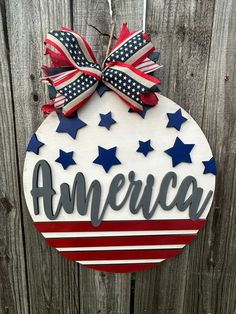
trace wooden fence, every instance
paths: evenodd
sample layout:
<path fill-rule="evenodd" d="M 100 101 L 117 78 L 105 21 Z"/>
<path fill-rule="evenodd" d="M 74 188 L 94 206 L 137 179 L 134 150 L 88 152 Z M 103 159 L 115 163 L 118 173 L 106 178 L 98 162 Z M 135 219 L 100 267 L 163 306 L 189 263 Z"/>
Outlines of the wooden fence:
<path fill-rule="evenodd" d="M 87 39 L 100 60 L 104 57 L 110 33 L 110 12 L 107 0 L 0 0 L 0 87 L 0 279 L 0 313 L 35 313 L 130 314 L 181 314 L 231 314 L 236 313 L 236 213 L 235 209 L 236 181 L 236 58 L 236 0 L 149 0 L 147 8 L 147 32 L 151 34 L 152 40 L 161 52 L 161 63 L 165 66 L 160 71 L 162 94 L 174 100 L 190 113 L 203 129 L 211 145 L 218 164 L 217 185 L 215 199 L 206 227 L 199 236 L 180 256 L 165 262 L 159 267 L 138 273 L 130 274 L 108 274 L 87 269 L 65 259 L 47 245 L 43 238 L 35 230 L 25 204 L 22 187 L 22 171 L 26 145 L 31 135 L 43 120 L 39 105 L 45 101 L 45 93 L 40 82 L 40 67 L 43 61 L 43 40 L 48 30 L 64 25 L 81 32 Z M 127 21 L 131 29 L 142 27 L 143 0 L 112 0 L 113 17 L 116 23 L 116 37 L 123 21 Z"/>

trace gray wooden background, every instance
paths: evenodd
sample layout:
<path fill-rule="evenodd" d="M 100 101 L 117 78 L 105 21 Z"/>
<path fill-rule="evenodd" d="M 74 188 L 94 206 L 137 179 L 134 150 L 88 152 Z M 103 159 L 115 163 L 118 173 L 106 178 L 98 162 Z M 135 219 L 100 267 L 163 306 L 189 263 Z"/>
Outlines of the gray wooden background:
<path fill-rule="evenodd" d="M 218 162 L 218 170 L 216 196 L 206 227 L 195 241 L 179 256 L 154 269 L 132 274 L 108 274 L 87 269 L 63 258 L 47 245 L 34 228 L 26 208 L 22 188 L 22 171 L 25 153 L 25 148 L 30 136 L 37 128 L 43 120 L 39 107 L 45 100 L 46 95 L 40 82 L 40 67 L 43 61 L 43 40 L 47 32 L 62 25 L 73 28 L 84 34 L 101 62 L 105 54 L 110 32 L 110 14 L 107 0 L 0 0 L 0 199 L 0 313 L 34 313 L 139 314 L 231 314 L 236 313 L 236 213 L 235 209 L 236 181 L 236 58 L 236 0 L 149 0 L 147 10 L 147 32 L 151 34 L 152 40 L 161 52 L 161 62 L 164 66 L 159 75 L 162 81 L 162 94 L 174 100 L 190 113 L 203 129 L 209 141 Z M 142 0 L 112 0 L 113 17 L 116 22 L 116 37 L 123 21 L 127 21 L 131 29 L 142 27 Z"/>

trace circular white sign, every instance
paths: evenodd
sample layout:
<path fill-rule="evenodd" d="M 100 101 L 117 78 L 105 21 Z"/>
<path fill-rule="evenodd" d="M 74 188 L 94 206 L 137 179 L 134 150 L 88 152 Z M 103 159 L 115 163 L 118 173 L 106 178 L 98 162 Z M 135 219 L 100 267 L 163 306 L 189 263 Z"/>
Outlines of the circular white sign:
<path fill-rule="evenodd" d="M 197 231 L 204 226 L 212 202 L 215 185 L 216 166 L 209 144 L 200 128 L 187 112 L 166 97 L 159 95 L 159 104 L 140 114 L 133 112 L 112 92 L 106 92 L 101 98 L 96 94 L 71 118 L 66 118 L 56 113 L 50 114 L 32 137 L 28 145 L 24 168 L 24 187 L 25 197 L 29 211 L 36 227 L 42 234 L 50 245 L 58 250 L 64 256 L 88 267 L 104 271 L 121 272 L 136 271 L 151 267 L 181 252 L 182 248 L 196 237 Z"/>

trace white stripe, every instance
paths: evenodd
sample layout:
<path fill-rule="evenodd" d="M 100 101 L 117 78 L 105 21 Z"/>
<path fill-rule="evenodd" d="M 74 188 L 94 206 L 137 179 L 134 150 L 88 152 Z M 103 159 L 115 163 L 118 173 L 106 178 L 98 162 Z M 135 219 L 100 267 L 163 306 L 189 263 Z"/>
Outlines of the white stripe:
<path fill-rule="evenodd" d="M 152 235 L 165 235 L 186 234 L 195 234 L 198 232 L 198 228 L 197 230 L 159 230 L 135 231 L 119 231 L 113 232 L 109 231 L 105 232 L 43 232 L 42 235 L 46 238 L 58 238 L 89 237 L 102 237 L 106 236 L 110 237 L 123 236 L 131 236 Z"/>
<path fill-rule="evenodd" d="M 89 265 L 106 264 L 110 265 L 113 264 L 134 264 L 151 263 L 158 263 L 164 261 L 165 259 L 135 259 L 133 260 L 102 260 L 84 261 L 76 261 L 79 263 L 83 265 Z"/>
<path fill-rule="evenodd" d="M 86 247 L 71 247 L 61 248 L 57 248 L 58 251 L 64 251 L 62 252 L 71 251 L 108 251 L 131 250 L 139 250 L 158 249 L 179 249 L 184 247 L 186 245 L 184 244 L 178 244 L 174 245 L 147 245 L 123 246 L 110 246 Z"/>
<path fill-rule="evenodd" d="M 41 80 L 46 80 L 48 78 L 52 79 L 54 83 L 55 82 L 59 80 L 63 77 L 73 72 L 77 71 L 78 70 L 74 69 L 72 70 L 71 70 L 61 73 L 53 75 L 49 76 L 51 75 L 44 77 L 42 77 Z"/>
<path fill-rule="evenodd" d="M 71 73 L 77 71 L 75 70 L 71 70 L 67 71 L 63 73 L 58 74 L 58 75 L 59 76 L 54 79 L 54 83 L 55 83 L 60 80 L 64 77 Z"/>
<path fill-rule="evenodd" d="M 126 63 L 131 64 L 135 63 L 140 57 L 152 49 L 150 48 L 153 48 L 153 44 L 150 42 L 149 42 L 139 50 L 128 59 L 127 58 Z"/>
<path fill-rule="evenodd" d="M 53 103 L 59 105 L 64 103 L 65 99 L 64 97 L 63 99 L 53 101 L 55 102 Z"/>
<path fill-rule="evenodd" d="M 155 62 L 149 59 L 145 59 L 145 60 L 136 66 L 136 68 L 141 68 L 145 66 L 156 64 Z"/>
<path fill-rule="evenodd" d="M 65 103 L 65 99 L 62 100 L 58 102 L 58 101 L 54 103 L 55 108 L 59 108 L 63 107 L 64 103 Z"/>
<path fill-rule="evenodd" d="M 60 101 L 62 99 L 60 98 L 65 98 L 63 95 L 58 93 L 57 95 L 59 95 L 55 97 L 56 102 L 57 101 Z"/>
<path fill-rule="evenodd" d="M 78 73 L 74 73 L 74 75 L 68 79 L 63 81 L 63 82 L 60 83 L 61 80 L 63 80 L 63 78 L 59 78 L 61 79 L 57 81 L 57 85 L 55 86 L 54 86 L 56 90 L 59 90 L 75 81 L 76 80 L 84 73 L 81 72 L 76 72 Z"/>
<path fill-rule="evenodd" d="M 152 72 L 164 66 L 160 65 L 156 65 L 155 67 L 153 66 L 154 67 L 149 66 L 151 67 L 146 67 L 142 69 L 138 69 L 141 71 L 142 71 L 147 74 L 148 73 Z"/>
<path fill-rule="evenodd" d="M 138 69 L 141 71 L 146 73 L 149 72 L 153 71 L 159 68 L 157 67 L 159 66 L 153 65 L 145 67 Z"/>

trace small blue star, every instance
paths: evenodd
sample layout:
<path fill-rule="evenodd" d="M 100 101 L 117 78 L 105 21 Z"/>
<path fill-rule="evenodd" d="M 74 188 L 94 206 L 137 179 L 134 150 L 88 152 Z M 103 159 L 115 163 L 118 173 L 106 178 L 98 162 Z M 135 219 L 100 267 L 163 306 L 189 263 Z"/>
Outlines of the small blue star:
<path fill-rule="evenodd" d="M 87 124 L 78 118 L 76 114 L 75 116 L 69 118 L 62 115 L 63 114 L 57 113 L 58 117 L 60 122 L 56 130 L 56 132 L 61 133 L 68 133 L 71 137 L 75 139 L 77 134 L 78 130 L 86 126 Z"/>
<path fill-rule="evenodd" d="M 60 149 L 59 152 L 60 155 L 59 156 L 55 161 L 59 163 L 63 166 L 64 169 L 66 169 L 71 165 L 72 165 L 76 164 L 72 157 L 73 155 L 73 151 L 71 152 L 64 152 L 64 151 Z"/>
<path fill-rule="evenodd" d="M 112 113 L 110 112 L 106 114 L 100 114 L 100 117 L 101 119 L 99 123 L 99 126 L 103 126 L 107 128 L 109 131 L 111 126 L 112 125 L 116 123 L 116 122 L 112 117 Z"/>
<path fill-rule="evenodd" d="M 172 157 L 172 163 L 173 167 L 183 162 L 188 163 L 192 163 L 191 156 L 190 158 L 190 153 L 192 150 L 194 146 L 194 144 L 185 144 L 177 137 L 175 141 L 174 146 L 165 151 L 168 155 Z"/>
<path fill-rule="evenodd" d="M 112 166 L 121 164 L 121 162 L 117 159 L 116 155 L 116 151 L 117 147 L 109 148 L 111 149 L 106 149 L 102 147 L 98 146 L 98 150 L 99 154 L 97 158 L 93 161 L 93 163 L 98 164 L 102 166 L 106 172 L 108 172 Z"/>
<path fill-rule="evenodd" d="M 184 117 L 182 115 L 181 109 L 178 110 L 174 113 L 167 113 L 167 114 L 169 121 L 167 125 L 168 128 L 174 127 L 175 129 L 179 131 L 183 123 L 187 121 L 188 120 Z"/>
<path fill-rule="evenodd" d="M 97 92 L 101 98 L 103 96 L 105 92 L 110 91 L 112 90 L 104 84 L 102 83 L 100 83 L 97 88 Z"/>
<path fill-rule="evenodd" d="M 144 119 L 148 110 L 152 108 L 154 106 L 143 105 L 143 111 L 139 112 L 135 111 L 131 108 L 129 108 L 128 112 L 132 113 L 136 113 Z"/>
<path fill-rule="evenodd" d="M 150 152 L 154 150 L 152 146 L 151 148 L 151 143 L 150 145 L 151 140 L 149 140 L 145 142 L 141 141 L 139 141 L 139 149 L 138 147 L 137 152 L 144 153 L 142 154 L 146 157 L 148 154 Z"/>
<path fill-rule="evenodd" d="M 208 161 L 203 161 L 203 163 L 205 167 L 204 172 L 202 173 L 206 174 L 210 173 L 214 175 L 218 174 L 217 173 L 217 169 L 216 164 L 214 157 L 213 157 Z"/>
<path fill-rule="evenodd" d="M 33 134 L 31 138 L 27 147 L 27 151 L 30 152 L 32 152 L 38 155 L 39 153 L 39 151 L 40 147 L 44 145 L 44 143 L 40 142 L 37 138 L 36 134 Z"/>

